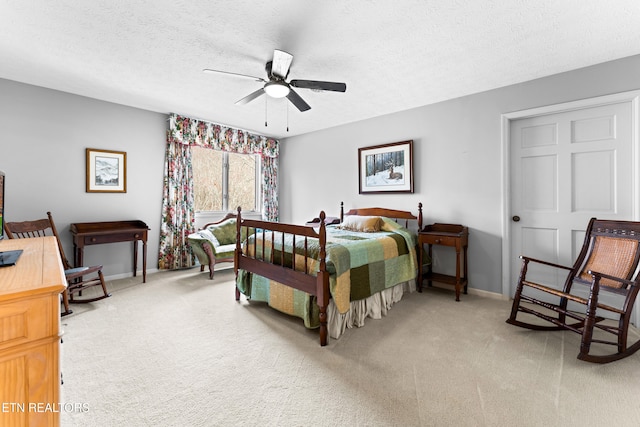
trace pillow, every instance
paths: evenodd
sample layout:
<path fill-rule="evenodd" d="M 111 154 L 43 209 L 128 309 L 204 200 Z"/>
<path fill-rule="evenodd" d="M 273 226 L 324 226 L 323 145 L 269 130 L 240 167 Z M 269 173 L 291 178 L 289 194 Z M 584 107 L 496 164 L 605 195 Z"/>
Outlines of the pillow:
<path fill-rule="evenodd" d="M 218 246 L 219 244 L 218 240 L 216 238 L 211 231 L 207 230 L 200 230 L 193 234 L 194 238 L 195 237 L 197 236 L 198 238 L 205 239 L 211 242 L 214 246 Z"/>
<path fill-rule="evenodd" d="M 397 222 L 392 219 L 381 217 L 381 231 L 393 232 L 404 227 Z"/>
<path fill-rule="evenodd" d="M 378 216 L 363 216 L 351 215 L 346 217 L 339 227 L 342 229 L 360 232 L 376 232 L 380 231 L 381 225 L 381 218 Z"/>
<path fill-rule="evenodd" d="M 226 220 L 221 223 L 210 226 L 208 228 L 215 236 L 217 238 L 221 245 L 235 243 L 237 230 L 236 225 L 236 218 L 231 218 Z"/>

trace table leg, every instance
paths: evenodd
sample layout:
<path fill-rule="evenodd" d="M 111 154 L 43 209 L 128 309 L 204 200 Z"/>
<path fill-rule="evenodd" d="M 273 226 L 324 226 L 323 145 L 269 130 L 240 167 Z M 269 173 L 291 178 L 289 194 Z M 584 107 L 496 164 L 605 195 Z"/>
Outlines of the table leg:
<path fill-rule="evenodd" d="M 136 277 L 137 275 L 137 268 L 138 248 L 138 242 L 139 241 L 135 240 L 133 242 L 133 276 Z"/>
<path fill-rule="evenodd" d="M 83 247 L 78 247 L 76 251 L 73 252 L 76 252 L 75 267 L 79 267 L 83 266 Z"/>
<path fill-rule="evenodd" d="M 428 287 L 432 287 L 432 282 L 431 278 L 433 270 L 433 259 L 432 248 L 432 244 L 428 244 L 428 254 L 430 262 L 428 269 L 429 280 L 428 281 Z"/>
<path fill-rule="evenodd" d="M 143 283 L 146 283 L 146 276 L 147 258 L 147 241 L 145 240 L 143 240 Z"/>
<path fill-rule="evenodd" d="M 457 245 L 456 248 L 456 278 L 455 287 L 456 301 L 460 301 L 460 253 L 460 249 Z"/>
<path fill-rule="evenodd" d="M 463 277 L 465 281 L 464 291 L 464 294 L 467 294 L 468 280 L 467 258 L 467 248 L 466 244 L 463 248 L 464 264 L 463 263 L 464 275 Z"/>

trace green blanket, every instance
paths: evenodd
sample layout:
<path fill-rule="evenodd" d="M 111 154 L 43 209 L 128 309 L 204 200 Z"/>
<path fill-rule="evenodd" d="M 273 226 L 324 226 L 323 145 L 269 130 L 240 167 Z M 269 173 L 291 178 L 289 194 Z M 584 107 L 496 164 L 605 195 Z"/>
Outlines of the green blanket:
<path fill-rule="evenodd" d="M 327 269 L 330 274 L 330 292 L 339 313 L 347 312 L 352 301 L 366 298 L 380 291 L 416 278 L 417 267 L 415 234 L 390 219 L 383 218 L 382 232 L 367 233 L 342 230 L 336 226 L 328 226 L 326 252 Z M 318 327 L 318 308 L 314 297 L 306 293 L 245 271 L 239 271 L 237 288 L 250 299 L 267 302 L 270 306 L 288 314 L 303 318 L 307 327 Z M 292 256 L 293 240 L 289 234 L 285 236 L 284 261 L 282 257 L 282 237 L 276 234 L 275 243 L 270 240 L 271 233 L 267 232 L 265 238 L 265 259 L 271 259 L 272 250 L 275 264 L 295 265 L 296 270 L 304 271 L 304 256 Z M 318 254 L 319 248 L 317 239 L 308 239 L 307 249 L 315 259 L 307 261 L 307 272 L 316 273 L 319 268 Z M 304 240 L 298 235 L 295 245 L 295 254 L 304 254 Z M 258 259 L 262 257 L 262 233 L 257 232 Z M 253 255 L 253 237 L 247 243 L 244 250 Z"/>

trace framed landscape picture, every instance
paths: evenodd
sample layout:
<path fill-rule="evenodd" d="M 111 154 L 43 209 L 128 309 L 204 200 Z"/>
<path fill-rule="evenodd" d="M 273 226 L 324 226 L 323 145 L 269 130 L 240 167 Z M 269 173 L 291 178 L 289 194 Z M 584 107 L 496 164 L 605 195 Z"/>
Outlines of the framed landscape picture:
<path fill-rule="evenodd" d="M 413 140 L 401 142 L 358 148 L 359 156 L 358 162 L 359 170 L 359 193 L 413 193 L 413 167 L 412 150 Z"/>
<path fill-rule="evenodd" d="M 103 150 L 86 148 L 86 192 L 112 192 L 126 193 L 126 152 Z"/>

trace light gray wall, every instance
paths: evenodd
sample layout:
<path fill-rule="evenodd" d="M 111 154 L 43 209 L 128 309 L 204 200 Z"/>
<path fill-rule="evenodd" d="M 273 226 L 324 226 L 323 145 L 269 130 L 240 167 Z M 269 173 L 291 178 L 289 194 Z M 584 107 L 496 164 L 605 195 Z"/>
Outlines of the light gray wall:
<path fill-rule="evenodd" d="M 148 271 L 157 268 L 157 260 L 163 177 L 164 149 L 166 143 L 167 115 L 160 114 L 56 91 L 0 79 L 0 170 L 6 171 L 6 221 L 17 221 L 44 218 L 47 211 L 51 211 L 62 239 L 67 258 L 72 261 L 73 254 L 69 224 L 76 222 L 106 221 L 140 219 L 150 227 L 148 243 Z M 127 193 L 85 193 L 85 148 L 93 148 L 127 152 Z M 132 270 L 133 246 L 130 242 L 85 247 L 85 264 L 103 264 L 105 275 L 112 277 L 128 276 Z M 139 255 L 138 275 L 143 261 Z"/>
<path fill-rule="evenodd" d="M 317 216 L 321 209 L 332 215 L 337 215 L 340 201 L 345 201 L 345 208 L 382 206 L 417 212 L 418 201 L 424 204 L 425 224 L 436 222 L 459 223 L 470 227 L 469 257 L 470 287 L 496 293 L 502 293 L 501 271 L 502 193 L 501 114 L 636 89 L 640 88 L 640 55 L 620 60 L 410 110 L 282 140 L 280 167 L 280 204 L 282 221 L 300 223 Z M 414 140 L 414 194 L 358 195 L 358 148 L 405 140 Z M 436 252 L 436 264 L 451 273 L 453 258 L 445 251 Z"/>
<path fill-rule="evenodd" d="M 280 166 L 280 195 L 281 221 L 301 223 L 316 216 L 323 208 L 330 215 L 337 215 L 340 201 L 347 207 L 381 206 L 416 211 L 418 202 L 424 203 L 425 222 L 449 222 L 466 224 L 471 229 L 469 254 L 471 287 L 501 293 L 501 139 L 500 114 L 640 88 L 640 55 L 588 68 L 322 131 L 282 140 Z M 69 258 L 72 254 L 69 224 L 74 222 L 140 219 L 150 225 L 148 269 L 157 269 L 157 261 L 167 116 L 160 114 L 0 79 L 0 169 L 7 173 L 6 215 L 8 220 L 41 219 L 49 209 L 54 215 Z M 415 194 L 406 195 L 358 195 L 357 149 L 363 146 L 414 139 Z M 127 151 L 127 194 L 85 193 L 85 148 Z M 119 243 L 89 247 L 85 252 L 85 264 L 102 263 L 108 276 L 122 276 L 131 272 L 131 244 Z M 449 256 L 437 260 L 446 269 L 452 268 Z"/>

